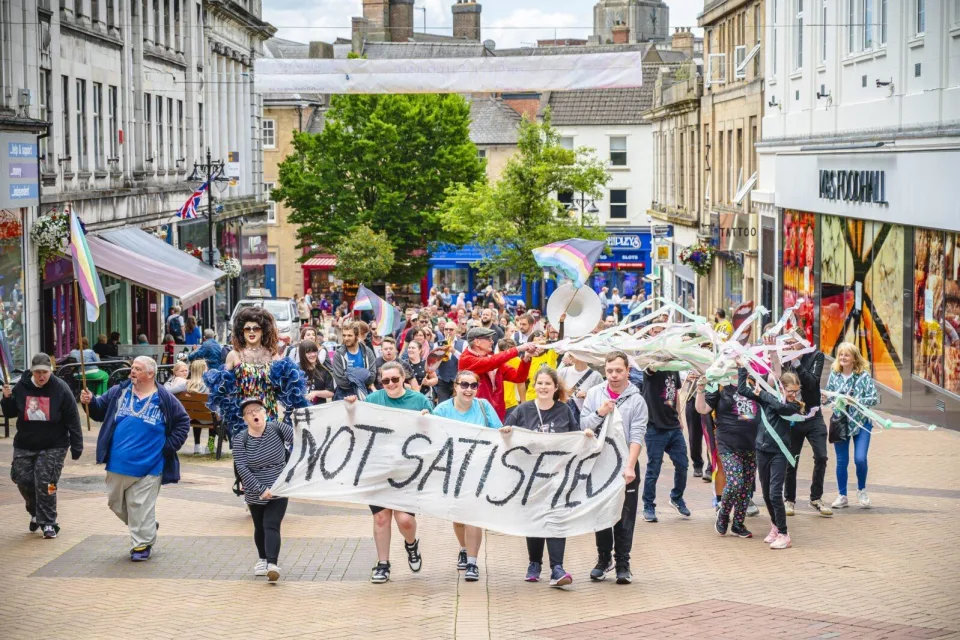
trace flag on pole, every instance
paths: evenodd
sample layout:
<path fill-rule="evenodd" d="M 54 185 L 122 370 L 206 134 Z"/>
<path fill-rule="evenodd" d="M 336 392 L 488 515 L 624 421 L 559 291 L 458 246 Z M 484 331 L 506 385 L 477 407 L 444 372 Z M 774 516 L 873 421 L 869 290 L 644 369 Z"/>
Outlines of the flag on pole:
<path fill-rule="evenodd" d="M 178 212 L 178 218 L 186 220 L 198 218 L 198 210 L 203 194 L 209 190 L 211 179 L 216 179 L 217 176 L 216 171 L 213 176 L 206 181 L 199 187 L 192 194 Z"/>
<path fill-rule="evenodd" d="M 12 358 L 12 352 L 6 335 L 4 330 L 0 327 L 0 362 L 2 362 L 3 370 L 6 374 L 14 369 Z M 9 381 L 5 378 L 5 382 L 9 383 Z"/>
<path fill-rule="evenodd" d="M 590 241 L 577 238 L 555 242 L 532 250 L 535 261 L 544 269 L 552 269 L 569 279 L 573 281 L 574 287 L 579 288 L 585 285 L 589 276 L 605 247 L 605 241 Z"/>
<path fill-rule="evenodd" d="M 382 338 L 391 334 L 401 326 L 401 315 L 395 307 L 379 297 L 364 286 L 360 285 L 357 294 L 353 307 L 353 311 L 372 311 L 377 325 L 377 332 Z"/>
<path fill-rule="evenodd" d="M 86 241 L 84 231 L 76 214 L 71 209 L 70 216 L 70 250 L 72 255 L 75 278 L 78 284 L 80 293 L 86 304 L 86 314 L 88 322 L 95 322 L 99 317 L 99 307 L 106 302 L 105 295 L 93 259 Z"/>

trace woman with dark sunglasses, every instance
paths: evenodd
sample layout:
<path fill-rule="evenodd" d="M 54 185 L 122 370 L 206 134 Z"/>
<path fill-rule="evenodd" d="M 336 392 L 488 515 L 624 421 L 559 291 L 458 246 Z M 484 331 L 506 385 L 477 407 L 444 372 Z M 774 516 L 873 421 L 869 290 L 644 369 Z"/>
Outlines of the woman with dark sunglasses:
<path fill-rule="evenodd" d="M 491 428 L 500 428 L 502 424 L 495 410 L 487 400 L 476 398 L 479 382 L 477 374 L 468 370 L 461 370 L 457 375 L 453 383 L 454 397 L 441 403 L 433 411 L 433 415 Z M 464 581 L 478 581 L 480 576 L 477 560 L 483 537 L 483 529 L 475 526 L 453 523 L 454 531 L 460 545 L 457 564 L 457 569 L 465 571 Z"/>
<path fill-rule="evenodd" d="M 514 426 L 543 433 L 562 433 L 580 431 L 579 421 L 567 403 L 568 393 L 555 370 L 548 366 L 543 366 L 531 377 L 536 398 L 522 403 L 506 418 L 506 423 L 500 432 L 508 436 Z M 529 560 L 529 565 L 525 580 L 529 582 L 538 582 L 541 574 L 544 545 L 547 547 L 551 570 L 550 586 L 557 587 L 566 586 L 572 582 L 572 576 L 564 570 L 562 565 L 566 542 L 564 538 L 526 538 Z M 588 430 L 583 433 L 590 438 L 595 434 Z"/>

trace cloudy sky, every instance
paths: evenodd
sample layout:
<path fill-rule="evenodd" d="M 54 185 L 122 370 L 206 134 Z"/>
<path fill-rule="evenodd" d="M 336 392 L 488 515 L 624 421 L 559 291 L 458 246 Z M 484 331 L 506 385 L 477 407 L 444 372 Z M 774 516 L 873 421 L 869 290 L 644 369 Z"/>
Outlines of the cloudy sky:
<path fill-rule="evenodd" d="M 535 44 L 536 40 L 569 37 L 585 38 L 592 33 L 592 9 L 596 0 L 481 0 L 483 11 L 482 29 L 484 39 L 493 39 L 499 47 L 512 47 Z M 350 37 L 351 16 L 362 15 L 362 0 L 263 0 L 263 18 L 278 28 L 278 37 L 303 42 L 318 40 L 332 42 L 337 36 Z M 452 27 L 451 8 L 455 0 L 416 0 L 416 7 L 426 9 L 427 30 L 432 32 L 450 34 Z M 699 0 L 669 0 L 671 27 L 696 25 L 696 17 L 704 3 Z M 416 31 L 423 31 L 424 13 L 418 9 L 415 13 Z"/>

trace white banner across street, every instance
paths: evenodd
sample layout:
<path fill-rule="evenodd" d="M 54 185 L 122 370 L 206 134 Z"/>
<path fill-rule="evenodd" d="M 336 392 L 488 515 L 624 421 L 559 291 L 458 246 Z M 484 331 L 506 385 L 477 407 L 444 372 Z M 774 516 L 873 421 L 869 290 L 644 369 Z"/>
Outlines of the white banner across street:
<path fill-rule="evenodd" d="M 363 403 L 335 402 L 296 411 L 294 419 L 294 449 L 288 464 L 271 490 L 273 495 L 375 505 L 477 526 L 511 535 L 539 537 L 571 537 L 611 527 L 619 520 L 624 497 L 623 469 L 629 455 L 619 415 L 615 410 L 602 429 L 600 437 L 588 438 L 581 433 L 547 434 L 515 428 L 511 434 L 447 419 Z"/>
<path fill-rule="evenodd" d="M 257 91 L 264 94 L 299 92 L 331 94 L 428 93 L 478 93 L 524 91 L 563 91 L 584 89 L 640 87 L 642 80 L 642 52 L 622 52 L 594 54 L 459 58 L 443 59 L 394 59 L 376 60 L 354 59 L 257 59 L 255 65 Z"/>

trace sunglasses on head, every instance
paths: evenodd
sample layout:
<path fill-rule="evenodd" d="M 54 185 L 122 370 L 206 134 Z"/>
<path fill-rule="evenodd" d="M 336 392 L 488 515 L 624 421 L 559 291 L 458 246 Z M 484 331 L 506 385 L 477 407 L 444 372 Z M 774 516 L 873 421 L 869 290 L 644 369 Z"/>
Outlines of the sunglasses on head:
<path fill-rule="evenodd" d="M 383 384 L 393 384 L 401 382 L 404 378 L 393 376 L 395 377 L 383 377 L 382 380 Z"/>
<path fill-rule="evenodd" d="M 463 390 L 471 389 L 473 390 L 477 390 L 479 386 L 479 382 L 465 382 L 461 381 L 463 382 L 458 383 L 460 388 Z"/>

